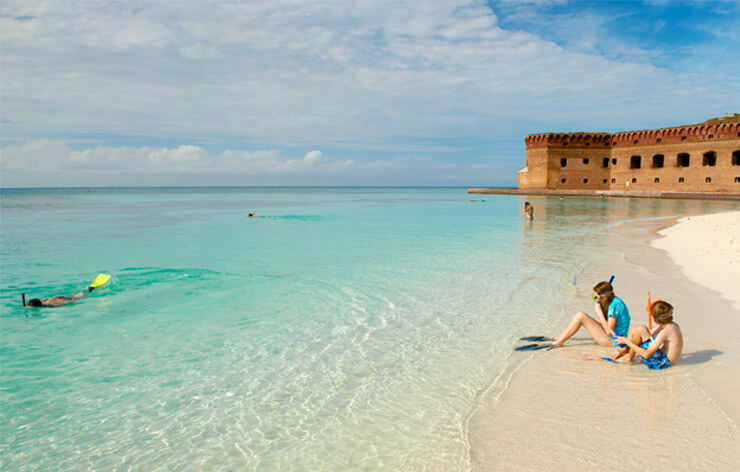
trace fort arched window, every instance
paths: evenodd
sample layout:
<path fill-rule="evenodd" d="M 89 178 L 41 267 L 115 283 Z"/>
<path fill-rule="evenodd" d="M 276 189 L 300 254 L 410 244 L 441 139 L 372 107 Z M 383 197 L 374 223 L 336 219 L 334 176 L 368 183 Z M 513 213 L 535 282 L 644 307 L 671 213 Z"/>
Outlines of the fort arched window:
<path fill-rule="evenodd" d="M 641 156 L 637 155 L 633 155 L 630 160 L 630 168 L 633 169 L 637 169 L 641 168 Z"/>
<path fill-rule="evenodd" d="M 602 159 L 604 160 L 603 161 L 602 166 L 604 168 L 608 168 L 609 166 L 609 159 L 610 158 L 606 157 Z M 739 155 L 738 160 L 740 160 L 740 152 L 738 152 Z"/>
<path fill-rule="evenodd" d="M 664 155 L 660 154 L 657 154 L 653 156 L 652 168 L 663 168 L 664 166 Z"/>
<path fill-rule="evenodd" d="M 703 166 L 716 166 L 717 159 L 717 155 L 716 152 L 712 151 L 708 151 L 703 154 Z"/>
<path fill-rule="evenodd" d="M 732 164 L 733 166 L 737 166 L 740 165 L 740 150 L 734 150 L 732 154 Z"/>
<path fill-rule="evenodd" d="M 660 179 L 656 177 L 654 180 L 654 183 L 660 183 Z"/>
<path fill-rule="evenodd" d="M 608 183 L 608 179 L 603 179 L 602 182 L 603 184 L 607 184 Z"/>
<path fill-rule="evenodd" d="M 734 182 L 736 183 L 740 183 L 740 177 L 735 177 Z"/>
<path fill-rule="evenodd" d="M 612 165 L 615 166 L 617 165 L 617 159 L 615 158 L 613 159 L 612 160 Z"/>
<path fill-rule="evenodd" d="M 684 178 L 682 177 L 681 176 L 678 180 L 679 183 L 684 183 Z"/>
<path fill-rule="evenodd" d="M 616 179 L 614 178 L 612 178 L 611 181 L 612 184 L 616 183 Z"/>
<path fill-rule="evenodd" d="M 632 178 L 632 183 L 637 183 L 637 178 Z"/>
<path fill-rule="evenodd" d="M 589 180 L 590 179 L 586 178 L 584 180 L 583 178 L 583 183 L 586 184 L 588 184 Z"/>
<path fill-rule="evenodd" d="M 687 153 L 681 153 L 676 157 L 678 157 L 677 162 L 678 167 L 689 167 L 690 161 L 690 155 Z"/>
<path fill-rule="evenodd" d="M 566 167 L 567 165 L 567 159 L 565 158 L 561 158 L 560 163 L 561 167 Z"/>
<path fill-rule="evenodd" d="M 567 182 L 567 179 L 563 178 L 562 180 L 561 178 L 561 183 L 564 184 Z"/>
<path fill-rule="evenodd" d="M 711 183 L 712 180 L 711 177 L 706 177 L 705 182 L 706 183 Z"/>
<path fill-rule="evenodd" d="M 590 159 L 588 158 L 583 158 L 583 163 L 584 165 L 588 165 L 590 161 Z"/>

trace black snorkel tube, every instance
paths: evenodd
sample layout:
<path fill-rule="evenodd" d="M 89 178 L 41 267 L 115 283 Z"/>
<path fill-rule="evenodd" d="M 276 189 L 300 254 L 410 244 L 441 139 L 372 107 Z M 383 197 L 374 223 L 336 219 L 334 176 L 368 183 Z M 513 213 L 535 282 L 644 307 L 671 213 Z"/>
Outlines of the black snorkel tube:
<path fill-rule="evenodd" d="M 25 293 L 22 294 L 22 298 L 23 306 L 25 307 L 27 306 L 26 303 Z"/>

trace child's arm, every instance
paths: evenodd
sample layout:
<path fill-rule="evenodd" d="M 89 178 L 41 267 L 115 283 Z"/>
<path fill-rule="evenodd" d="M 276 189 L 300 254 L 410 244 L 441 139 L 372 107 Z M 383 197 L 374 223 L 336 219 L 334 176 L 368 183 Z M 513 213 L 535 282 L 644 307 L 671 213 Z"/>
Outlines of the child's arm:
<path fill-rule="evenodd" d="M 605 332 L 609 335 L 615 336 L 615 333 L 613 329 L 616 325 L 616 319 L 612 317 L 607 320 L 607 316 L 604 315 L 603 310 L 600 304 L 596 302 L 595 309 L 597 314 L 597 318 Z"/>

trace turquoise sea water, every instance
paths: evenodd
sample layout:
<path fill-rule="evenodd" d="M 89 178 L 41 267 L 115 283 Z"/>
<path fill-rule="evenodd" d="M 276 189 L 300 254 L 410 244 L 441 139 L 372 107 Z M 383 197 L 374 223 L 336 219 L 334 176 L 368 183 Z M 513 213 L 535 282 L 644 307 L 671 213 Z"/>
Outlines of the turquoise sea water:
<path fill-rule="evenodd" d="M 628 220 L 724 210 L 731 205 L 721 202 L 534 198 L 536 221 L 522 220 L 522 198 L 514 196 L 471 196 L 459 188 L 191 188 L 187 189 L 72 189 L 2 190 L 1 226 L 0 465 L 3 470 L 462 470 L 471 467 L 467 421 L 484 391 L 504 387 L 512 347 L 519 336 L 562 314 L 562 302 L 573 295 L 576 280 L 596 252 L 603 254 L 598 235 Z M 110 284 L 78 303 L 54 309 L 23 309 L 20 296 L 46 297 L 84 289 L 99 271 L 114 275 Z"/>

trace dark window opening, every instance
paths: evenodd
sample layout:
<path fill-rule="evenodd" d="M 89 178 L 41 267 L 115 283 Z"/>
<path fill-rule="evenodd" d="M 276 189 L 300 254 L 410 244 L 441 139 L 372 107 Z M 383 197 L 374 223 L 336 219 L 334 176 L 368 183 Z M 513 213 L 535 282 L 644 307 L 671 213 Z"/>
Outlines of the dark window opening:
<path fill-rule="evenodd" d="M 583 178 L 583 183 L 586 184 L 589 182 L 589 179 L 585 178 L 584 180 Z"/>
<path fill-rule="evenodd" d="M 641 168 L 641 156 L 637 155 L 632 155 L 630 161 L 630 169 L 637 169 Z"/>
<path fill-rule="evenodd" d="M 734 182 L 736 183 L 740 183 L 740 177 L 735 177 Z"/>
<path fill-rule="evenodd" d="M 563 178 L 562 180 L 561 178 L 561 183 L 564 184 L 567 182 L 567 179 Z"/>
<path fill-rule="evenodd" d="M 611 181 L 612 184 L 616 183 L 616 179 L 614 178 L 612 178 Z"/>
<path fill-rule="evenodd" d="M 632 178 L 632 183 L 637 183 L 637 178 Z"/>
<path fill-rule="evenodd" d="M 605 184 L 609 183 L 608 182 L 608 181 L 607 179 L 603 179 L 602 183 Z"/>
<path fill-rule="evenodd" d="M 740 165 L 740 150 L 734 150 L 732 154 L 732 164 L 733 166 L 737 166 Z"/>
<path fill-rule="evenodd" d="M 709 151 L 703 154 L 703 166 L 716 166 L 717 158 L 717 154 L 713 151 Z"/>
<path fill-rule="evenodd" d="M 659 178 L 655 178 L 654 181 L 654 183 L 660 183 L 660 179 Z"/>
<path fill-rule="evenodd" d="M 602 168 L 608 168 L 609 166 L 609 158 L 607 157 L 605 158 L 603 158 Z"/>
<path fill-rule="evenodd" d="M 711 177 L 707 177 L 705 180 L 705 183 L 711 183 L 712 180 Z"/>
<path fill-rule="evenodd" d="M 561 167 L 566 167 L 567 165 L 567 159 L 565 158 L 561 158 L 560 163 Z"/>
<path fill-rule="evenodd" d="M 652 168 L 663 168 L 664 166 L 664 155 L 660 154 L 657 154 L 653 156 Z"/>
<path fill-rule="evenodd" d="M 677 157 L 677 163 L 678 167 L 689 167 L 690 163 L 690 155 L 687 153 L 679 153 Z"/>
<path fill-rule="evenodd" d="M 662 141 L 662 139 L 661 138 L 657 138 L 657 143 L 661 143 Z"/>
<path fill-rule="evenodd" d="M 687 137 L 686 136 L 682 136 L 681 139 L 681 141 L 686 141 L 687 139 Z"/>
<path fill-rule="evenodd" d="M 637 145 L 639 142 L 639 140 L 634 140 L 634 144 Z"/>
<path fill-rule="evenodd" d="M 684 178 L 682 177 L 680 177 L 678 181 L 680 183 L 684 183 Z"/>
<path fill-rule="evenodd" d="M 615 158 L 613 159 L 612 160 L 612 165 L 616 165 L 617 163 L 617 159 Z"/>
<path fill-rule="evenodd" d="M 583 164 L 585 165 L 589 164 L 590 160 L 589 158 L 584 158 L 583 160 Z"/>

